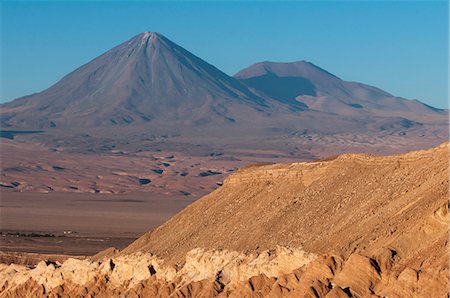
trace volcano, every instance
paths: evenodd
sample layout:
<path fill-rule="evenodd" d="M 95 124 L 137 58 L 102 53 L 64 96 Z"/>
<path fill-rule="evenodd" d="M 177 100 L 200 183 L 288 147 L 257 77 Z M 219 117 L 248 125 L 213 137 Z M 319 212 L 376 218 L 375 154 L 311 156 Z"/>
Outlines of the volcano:
<path fill-rule="evenodd" d="M 394 96 L 380 89 L 360 83 L 346 81 L 311 63 L 303 61 L 290 63 L 262 62 L 251 66 L 231 77 L 158 33 L 143 32 L 75 70 L 44 91 L 20 98 L 0 106 L 1 126 L 7 129 L 46 129 L 63 131 L 69 129 L 103 129 L 102 135 L 126 127 L 127 133 L 146 132 L 166 133 L 170 135 L 225 136 L 239 136 L 265 137 L 271 134 L 291 135 L 303 131 L 319 134 L 356 133 L 365 134 L 369 131 L 405 131 L 417 128 L 425 131 L 419 134 L 446 134 L 447 112 L 430 107 L 416 100 L 409 100 Z"/>
<path fill-rule="evenodd" d="M 189 124 L 234 123 L 242 112 L 259 113 L 270 106 L 268 102 L 239 81 L 227 75 L 169 40 L 159 33 L 145 32 L 134 37 L 77 69 L 43 92 L 20 98 L 8 104 L 2 106 L 2 126 L 45 128 L 53 127 L 104 126 L 153 122 L 159 123 L 161 119 L 167 124 L 175 122 Z"/>

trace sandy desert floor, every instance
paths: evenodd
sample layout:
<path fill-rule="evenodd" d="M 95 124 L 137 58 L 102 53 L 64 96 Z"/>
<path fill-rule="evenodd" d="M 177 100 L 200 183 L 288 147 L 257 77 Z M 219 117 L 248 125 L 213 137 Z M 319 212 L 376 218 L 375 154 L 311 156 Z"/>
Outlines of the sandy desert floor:
<path fill-rule="evenodd" d="M 109 194 L 59 193 L 23 193 L 1 192 L 0 251 L 7 251 L 75 255 L 91 255 L 109 247 L 123 248 L 145 232 L 158 226 L 196 199 L 195 197 L 154 195 L 149 193 Z"/>

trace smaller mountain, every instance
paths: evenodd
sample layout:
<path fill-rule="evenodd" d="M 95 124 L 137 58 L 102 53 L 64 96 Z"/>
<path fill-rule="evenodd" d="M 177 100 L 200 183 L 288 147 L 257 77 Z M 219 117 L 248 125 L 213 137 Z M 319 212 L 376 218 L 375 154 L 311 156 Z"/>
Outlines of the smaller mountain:
<path fill-rule="evenodd" d="M 343 115 L 370 114 L 385 117 L 391 116 L 406 117 L 413 115 L 426 115 L 445 114 L 445 111 L 431 107 L 416 100 L 408 100 L 394 96 L 378 88 L 361 83 L 345 81 L 325 70 L 307 61 L 300 61 L 290 63 L 268 62 L 257 63 L 245 68 L 233 76 L 245 84 L 266 94 L 271 97 L 288 104 L 293 108 L 306 108 Z"/>

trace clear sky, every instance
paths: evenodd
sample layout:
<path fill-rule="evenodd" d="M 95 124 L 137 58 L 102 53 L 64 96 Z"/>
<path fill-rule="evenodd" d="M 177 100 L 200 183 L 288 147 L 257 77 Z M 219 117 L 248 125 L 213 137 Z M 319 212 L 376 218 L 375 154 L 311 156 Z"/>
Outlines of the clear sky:
<path fill-rule="evenodd" d="M 64 75 L 120 43 L 143 31 L 157 31 L 230 75 L 258 61 L 290 61 L 307 60 L 346 80 L 357 81 L 376 86 L 395 95 L 411 99 L 415 98 L 439 108 L 448 107 L 448 1 L 353 1 L 309 1 L 221 2 L 213 1 L 203 2 L 81 1 L 77 2 L 11 1 L 2 1 L 1 12 L 2 87 L 0 101 L 8 101 L 20 96 L 43 90 L 59 80 Z"/>

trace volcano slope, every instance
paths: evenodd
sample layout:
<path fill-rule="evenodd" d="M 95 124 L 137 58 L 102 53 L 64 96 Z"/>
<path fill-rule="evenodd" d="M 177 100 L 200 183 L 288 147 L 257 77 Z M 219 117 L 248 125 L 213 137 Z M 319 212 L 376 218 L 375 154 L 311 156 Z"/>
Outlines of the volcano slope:
<path fill-rule="evenodd" d="M 449 143 L 435 148 L 392 156 L 376 156 L 347 154 L 331 159 L 312 162 L 247 167 L 228 177 L 222 187 L 192 204 L 160 227 L 144 235 L 121 252 L 105 251 L 87 260 L 68 260 L 63 263 L 42 262 L 34 269 L 13 265 L 0 267 L 1 297 L 26 295 L 83 295 L 106 296 L 114 295 L 176 297 L 209 297 L 213 296 L 250 297 L 447 297 L 448 268 L 449 254 L 447 249 L 449 216 L 448 211 L 448 171 Z"/>

